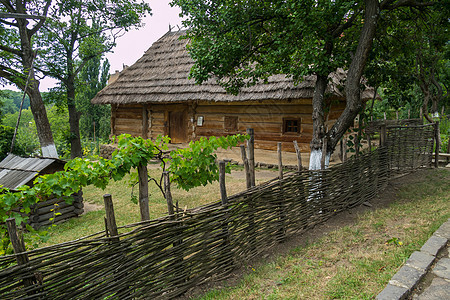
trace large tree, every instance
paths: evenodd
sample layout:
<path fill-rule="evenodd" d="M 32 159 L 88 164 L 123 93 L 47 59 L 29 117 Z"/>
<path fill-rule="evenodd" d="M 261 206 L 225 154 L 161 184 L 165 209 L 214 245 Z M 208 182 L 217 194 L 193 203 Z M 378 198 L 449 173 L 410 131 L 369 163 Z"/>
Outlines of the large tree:
<path fill-rule="evenodd" d="M 241 87 L 251 85 L 261 80 L 266 80 L 271 74 L 285 74 L 299 82 L 304 75 L 315 74 L 317 78 L 313 100 L 313 138 L 311 144 L 310 169 L 321 168 L 321 149 L 324 141 L 327 140 L 327 157 L 331 154 L 339 141 L 363 106 L 361 98 L 361 80 L 372 46 L 380 16 L 383 11 L 391 11 L 407 6 L 421 7 L 433 5 L 435 1 L 395 0 L 367 0 L 363 1 L 333 0 L 292 0 L 264 1 L 216 0 L 212 1 L 194 0 L 173 0 L 172 4 L 180 6 L 186 19 L 183 24 L 189 28 L 188 36 L 191 40 L 189 50 L 196 63 L 191 72 L 192 76 L 200 83 L 213 76 L 230 91 L 236 93 Z M 345 110 L 330 130 L 326 131 L 324 119 L 325 90 L 330 72 L 335 71 L 340 66 L 347 70 L 345 89 L 347 101 Z"/>
<path fill-rule="evenodd" d="M 147 3 L 134 0 L 119 1 L 115 0 L 98 0 L 76 1 L 57 0 L 50 9 L 49 18 L 42 29 L 40 43 L 44 57 L 39 66 L 41 72 L 58 80 L 61 84 L 65 91 L 67 103 L 71 136 L 71 158 L 78 157 L 82 155 L 79 125 L 80 113 L 76 107 L 77 76 L 83 68 L 90 60 L 97 59 L 104 53 L 110 51 L 116 44 L 116 39 L 129 29 L 141 26 L 143 17 L 151 11 Z"/>
<path fill-rule="evenodd" d="M 35 74 L 33 66 L 37 54 L 33 39 L 36 34 L 43 26 L 52 0 L 39 1 L 19 0 L 15 1 L 7 0 L 0 0 L 0 11 L 8 13 L 12 18 L 0 18 L 0 78 L 13 84 L 28 94 L 30 98 L 30 104 L 35 121 L 41 147 L 42 155 L 48 157 L 58 157 L 44 104 L 39 89 L 39 81 Z"/>

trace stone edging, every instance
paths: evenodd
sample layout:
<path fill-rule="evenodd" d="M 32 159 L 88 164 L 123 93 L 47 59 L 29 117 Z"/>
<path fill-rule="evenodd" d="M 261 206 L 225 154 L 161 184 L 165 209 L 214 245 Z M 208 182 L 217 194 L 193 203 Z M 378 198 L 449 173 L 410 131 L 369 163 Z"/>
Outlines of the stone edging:
<path fill-rule="evenodd" d="M 436 259 L 437 254 L 446 246 L 450 238 L 450 218 L 445 223 L 440 226 L 422 247 L 419 251 L 415 251 L 402 267 L 391 279 L 385 289 L 376 296 L 376 300 L 399 300 L 406 299 L 426 274 Z"/>

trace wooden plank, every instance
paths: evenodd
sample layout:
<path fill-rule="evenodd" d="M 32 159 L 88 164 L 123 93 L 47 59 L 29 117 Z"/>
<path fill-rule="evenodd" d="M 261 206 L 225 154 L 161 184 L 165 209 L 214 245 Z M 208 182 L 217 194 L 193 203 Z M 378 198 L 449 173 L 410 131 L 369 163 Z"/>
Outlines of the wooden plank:
<path fill-rule="evenodd" d="M 139 118 L 137 119 L 142 119 L 142 107 L 139 111 L 138 109 L 131 111 L 132 110 L 122 111 L 117 111 L 116 114 L 116 118 L 130 119 L 134 119 Z"/>
<path fill-rule="evenodd" d="M 124 119 L 116 118 L 116 127 L 119 126 L 124 126 L 122 125 L 129 126 L 137 126 L 139 127 L 138 131 L 141 127 L 142 123 L 142 119 Z"/>
<path fill-rule="evenodd" d="M 304 98 L 300 99 L 276 100 L 267 100 L 245 101 L 222 102 L 219 103 L 217 102 L 205 101 L 198 101 L 198 105 L 201 106 L 215 106 L 219 105 L 228 106 L 237 106 L 260 105 L 268 105 L 272 106 L 289 105 L 295 104 L 300 105 L 312 105 L 312 99 L 305 99 Z"/>
<path fill-rule="evenodd" d="M 257 114 L 261 113 L 266 114 L 271 114 L 275 115 L 280 114 L 298 114 L 296 113 L 311 114 L 312 112 L 312 106 L 300 105 L 269 106 L 265 105 L 257 106 L 250 106 L 244 107 L 236 105 L 231 105 L 229 106 L 198 106 L 196 110 L 196 114 L 209 113 L 218 113 L 227 114 L 231 113 L 250 114 Z"/>

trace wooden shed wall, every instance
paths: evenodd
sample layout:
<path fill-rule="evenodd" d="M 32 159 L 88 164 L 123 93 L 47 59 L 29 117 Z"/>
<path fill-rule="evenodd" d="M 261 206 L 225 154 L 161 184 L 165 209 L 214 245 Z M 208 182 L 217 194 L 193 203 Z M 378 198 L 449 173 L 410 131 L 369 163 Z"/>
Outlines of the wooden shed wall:
<path fill-rule="evenodd" d="M 186 104 L 160 104 L 113 106 L 111 119 L 112 133 L 116 135 L 128 133 L 134 136 L 141 136 L 154 139 L 159 135 L 169 135 L 170 130 L 169 119 L 170 113 L 176 111 L 185 111 L 186 117 L 186 123 L 187 141 L 196 140 L 201 137 L 220 136 L 245 132 L 247 128 L 254 128 L 255 134 L 255 147 L 261 149 L 276 150 L 277 142 L 282 142 L 282 151 L 294 151 L 292 141 L 297 140 L 303 152 L 309 151 L 309 144 L 312 137 L 313 128 L 312 121 L 312 99 L 300 99 L 298 100 L 274 101 L 270 100 L 264 101 L 216 103 L 206 102 L 190 102 Z M 326 117 L 328 128 L 339 116 L 345 107 L 345 101 L 333 101 Z M 301 124 L 300 133 L 283 133 L 283 119 L 299 119 Z M 225 121 L 226 117 L 230 119 L 237 118 L 237 130 L 226 130 Z M 198 117 L 203 117 L 203 126 L 197 126 Z"/>

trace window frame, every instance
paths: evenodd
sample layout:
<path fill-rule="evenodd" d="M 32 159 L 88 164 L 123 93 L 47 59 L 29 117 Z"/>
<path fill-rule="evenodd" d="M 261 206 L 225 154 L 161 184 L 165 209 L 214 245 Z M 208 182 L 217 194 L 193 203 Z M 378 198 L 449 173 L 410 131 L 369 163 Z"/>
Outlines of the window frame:
<path fill-rule="evenodd" d="M 286 117 L 284 118 L 283 119 L 282 130 L 282 134 L 289 135 L 300 135 L 301 133 L 301 118 L 297 117 Z M 294 121 L 297 122 L 297 131 L 287 131 L 287 128 L 288 124 L 286 124 L 290 121 Z"/>

